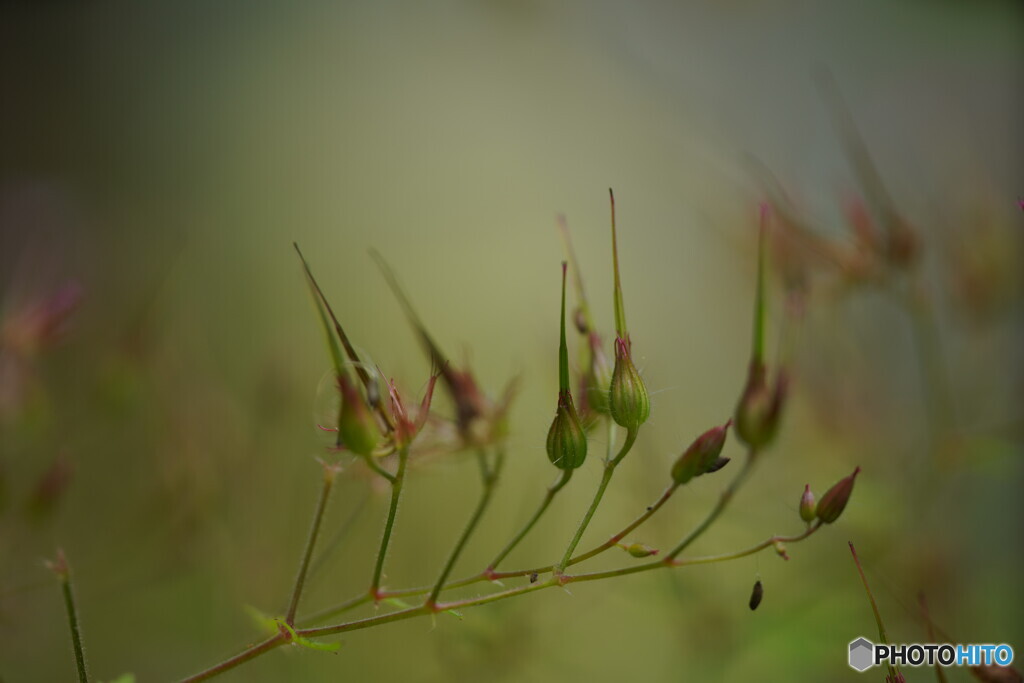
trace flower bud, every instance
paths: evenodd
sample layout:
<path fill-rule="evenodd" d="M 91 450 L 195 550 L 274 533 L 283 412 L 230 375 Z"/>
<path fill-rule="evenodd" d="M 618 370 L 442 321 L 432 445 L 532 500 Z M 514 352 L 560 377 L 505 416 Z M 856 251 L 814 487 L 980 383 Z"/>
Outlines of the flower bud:
<path fill-rule="evenodd" d="M 343 445 L 354 453 L 363 456 L 370 456 L 379 441 L 379 431 L 362 397 L 349 378 L 347 374 L 341 374 L 338 378 L 339 389 L 341 394 L 341 405 L 338 428 L 339 437 Z"/>
<path fill-rule="evenodd" d="M 587 438 L 573 404 L 571 394 L 567 392 L 559 392 L 557 412 L 547 435 L 546 449 L 550 461 L 557 467 L 564 470 L 574 469 L 582 465 L 587 453 Z"/>
<path fill-rule="evenodd" d="M 765 377 L 766 371 L 763 363 L 754 360 L 750 365 L 747 384 L 737 406 L 735 414 L 736 433 L 741 440 L 752 448 L 763 448 L 773 440 L 779 426 L 782 409 L 786 398 L 787 381 L 784 375 L 780 372 L 773 387 L 769 387 Z"/>
<path fill-rule="evenodd" d="M 861 468 L 857 467 L 852 474 L 842 479 L 834 485 L 823 495 L 816 508 L 816 516 L 823 523 L 832 523 L 840 516 L 847 504 L 853 489 L 855 479 Z"/>
<path fill-rule="evenodd" d="M 671 471 L 671 475 L 676 484 L 683 485 L 693 478 L 710 471 L 718 465 L 718 461 L 726 439 L 728 429 L 732 421 L 728 420 L 724 425 L 715 427 L 707 431 L 698 437 L 675 462 Z"/>
<path fill-rule="evenodd" d="M 659 550 L 644 544 L 638 543 L 634 543 L 629 545 L 621 545 L 621 547 L 634 558 L 644 558 L 656 555 L 658 554 Z"/>
<path fill-rule="evenodd" d="M 615 364 L 612 375 L 609 394 L 609 410 L 614 422 L 631 431 L 637 431 L 642 423 L 646 421 L 650 413 L 650 404 L 647 390 L 630 356 L 629 341 L 620 337 L 615 340 Z"/>
<path fill-rule="evenodd" d="M 802 520 L 809 523 L 814 520 L 816 513 L 816 503 L 814 495 L 807 484 L 800 500 L 799 509 L 799 514 Z"/>

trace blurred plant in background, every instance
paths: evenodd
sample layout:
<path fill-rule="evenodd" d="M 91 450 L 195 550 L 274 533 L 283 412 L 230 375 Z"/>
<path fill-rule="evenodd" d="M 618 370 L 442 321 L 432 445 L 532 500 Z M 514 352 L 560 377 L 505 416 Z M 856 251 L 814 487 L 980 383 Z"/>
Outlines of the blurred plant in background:
<path fill-rule="evenodd" d="M 285 8 L 258 1 L 236 11 L 186 1 L 132 9 L 118 2 L 0 8 L 0 485 L 0 680 L 65 680 L 72 670 L 60 593 L 40 566 L 61 546 L 69 558 L 88 657 L 100 681 L 129 670 L 140 680 L 167 680 L 233 651 L 259 632 L 247 610 L 283 617 L 319 484 L 310 458 L 347 463 L 335 480 L 299 606 L 328 606 L 369 584 L 393 490 L 385 476 L 323 449 L 336 444 L 339 411 L 337 369 L 322 353 L 288 244 L 301 243 L 348 331 L 358 332 L 357 362 L 342 360 L 363 401 L 372 398 L 356 367 L 375 378 L 378 404 L 395 421 L 389 377 L 398 377 L 398 411 L 420 428 L 382 577 L 380 607 L 365 593 L 351 616 L 368 619 L 417 606 L 420 598 L 385 593 L 432 580 L 455 557 L 450 583 L 470 568 L 513 589 L 550 580 L 496 576 L 541 558 L 557 562 L 602 479 L 608 407 L 601 404 L 616 362 L 615 311 L 588 304 L 608 294 L 606 212 L 596 188 L 617 187 L 630 246 L 621 253 L 635 343 L 621 346 L 646 389 L 651 413 L 579 542 L 597 573 L 666 560 L 681 529 L 698 528 L 744 460 L 735 438 L 723 447 L 721 473 L 691 476 L 703 449 L 681 458 L 679 437 L 722 424 L 743 394 L 762 416 L 784 395 L 783 427 L 744 488 L 692 549 L 696 558 L 748 547 L 817 515 L 828 485 L 863 467 L 843 516 L 797 551 L 783 547 L 710 567 L 646 572 L 481 607 L 352 633 L 338 657 L 283 647 L 223 680 L 334 680 L 340 671 L 369 680 L 624 679 L 641 667 L 648 678 L 860 680 L 845 664 L 845 645 L 873 627 L 846 543 L 854 541 L 891 640 L 1024 641 L 1019 568 L 1022 559 L 1021 338 L 1021 48 L 1024 42 L 1020 7 L 995 1 L 968 5 L 802 5 L 457 3 L 429 8 L 402 2 Z M 589 449 L 568 486 L 545 454 L 556 402 L 553 215 L 562 210 L 574 232 L 569 261 L 568 385 Z M 750 216 L 767 200 L 768 267 L 764 384 L 750 362 L 749 305 L 756 259 Z M 411 338 L 406 315 L 365 254 L 369 246 L 386 253 L 418 307 Z M 418 406 L 436 372 L 440 400 L 420 426 Z M 456 536 L 482 504 L 489 508 L 459 554 Z M 443 601 L 473 600 L 487 583 L 439 593 Z M 499 444 L 506 453 L 500 487 L 487 491 Z M 653 501 L 641 535 L 616 535 Z M 546 500 L 535 526 L 495 562 Z M 398 452 L 371 461 L 395 474 Z M 754 581 L 763 588 L 756 613 L 748 609 Z M 488 446 L 487 468 L 478 467 L 476 443 Z M 519 376 L 514 401 L 498 389 Z M 836 76 L 811 78 L 820 63 Z M 615 632 L 617 647 L 594 648 Z"/>

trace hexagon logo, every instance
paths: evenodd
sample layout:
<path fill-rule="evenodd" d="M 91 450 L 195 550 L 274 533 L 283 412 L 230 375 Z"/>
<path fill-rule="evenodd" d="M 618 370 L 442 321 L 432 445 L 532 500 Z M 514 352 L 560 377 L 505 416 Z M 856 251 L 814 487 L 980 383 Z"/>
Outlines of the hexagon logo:
<path fill-rule="evenodd" d="M 860 637 L 849 644 L 849 666 L 861 673 L 873 665 L 873 653 L 874 645 L 864 637 Z"/>

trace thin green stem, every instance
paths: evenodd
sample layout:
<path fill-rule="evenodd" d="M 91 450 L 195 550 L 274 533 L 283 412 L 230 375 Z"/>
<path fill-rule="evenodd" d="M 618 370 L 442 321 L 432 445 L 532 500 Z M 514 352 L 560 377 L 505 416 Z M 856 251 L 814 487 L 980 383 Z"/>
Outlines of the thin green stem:
<path fill-rule="evenodd" d="M 491 574 L 496 568 L 529 533 L 546 511 L 557 493 L 568 483 L 572 475 L 573 469 L 560 470 L 559 478 L 547 489 L 541 503 L 530 519 L 489 564 L 484 574 Z"/>
<path fill-rule="evenodd" d="M 228 671 L 287 642 L 287 638 L 283 633 L 279 633 L 259 643 L 244 650 L 238 654 L 222 662 L 194 675 L 181 679 L 180 683 L 195 683 L 212 678 Z"/>
<path fill-rule="evenodd" d="M 556 575 L 560 575 L 568 565 L 576 548 L 581 540 L 593 516 L 600 504 L 606 490 L 614 474 L 615 469 L 634 444 L 637 434 L 637 430 L 629 430 L 622 447 L 615 457 L 605 462 L 604 471 L 599 486 L 591 503 L 572 540 L 568 546 L 561 561 L 552 569 Z M 609 432 L 610 436 L 615 432 L 610 428 Z"/>
<path fill-rule="evenodd" d="M 867 594 L 878 630 L 880 641 L 884 644 L 889 642 L 882 618 L 876 602 L 865 575 L 854 546 L 852 542 L 849 542 L 849 547 L 855 564 Z M 890 676 L 893 681 L 897 680 L 897 670 L 890 664 L 888 667 Z"/>
<path fill-rule="evenodd" d="M 495 463 L 493 468 L 488 467 L 486 461 L 486 453 L 481 450 L 478 455 L 483 475 L 483 489 L 478 503 L 467 525 L 452 550 L 441 572 L 425 602 L 431 609 L 436 606 L 438 596 L 444 587 L 445 582 L 484 514 L 492 498 L 493 494 L 504 459 L 504 452 L 499 450 L 496 455 Z"/>
<path fill-rule="evenodd" d="M 678 567 L 696 564 L 726 561 L 750 555 L 765 549 L 777 542 L 798 542 L 812 535 L 822 525 L 815 525 L 800 534 L 790 537 L 776 536 L 745 550 L 724 555 L 678 560 L 664 560 L 606 571 L 575 575 L 552 576 L 550 579 L 486 595 L 450 602 L 431 604 L 425 600 L 423 604 L 389 613 L 332 625 L 295 629 L 297 637 L 314 638 L 359 630 L 446 610 L 457 610 L 483 605 L 569 583 L 594 581 L 670 567 Z M 284 633 L 279 634 L 199 674 L 185 679 L 182 683 L 205 680 L 235 667 L 288 641 Z M 410 589 L 405 591 L 392 591 L 389 595 L 411 595 L 420 589 Z M 470 581 L 456 582 L 465 585 L 486 578 L 481 575 Z M 358 602 L 367 602 L 365 597 Z"/>
<path fill-rule="evenodd" d="M 744 465 L 720 496 L 716 504 L 701 523 L 695 528 L 676 546 L 666 555 L 666 561 L 674 559 L 707 530 L 726 508 L 733 497 L 748 475 L 756 459 L 757 451 L 751 447 Z"/>
<path fill-rule="evenodd" d="M 71 581 L 71 572 L 62 550 L 58 550 L 56 559 L 49 566 L 61 583 L 62 590 L 74 651 L 79 682 L 88 683 L 89 679 L 84 652 L 74 596 Z"/>
<path fill-rule="evenodd" d="M 622 530 L 610 538 L 604 543 L 586 552 L 574 557 L 568 562 L 567 566 L 571 566 L 602 553 L 615 545 L 657 512 L 680 486 L 673 481 L 666 489 L 658 500 L 652 505 L 647 507 L 645 512 Z"/>
<path fill-rule="evenodd" d="M 762 542 L 741 551 L 725 554 L 671 560 L 672 566 L 684 566 L 698 564 L 706 564 L 729 561 L 752 555 L 773 546 L 778 543 L 793 543 L 798 542 L 810 536 L 822 527 L 822 523 L 820 521 L 810 526 L 803 532 L 793 536 L 774 536 Z"/>
<path fill-rule="evenodd" d="M 375 457 L 372 455 L 368 455 L 364 457 L 364 461 L 371 470 L 393 485 L 397 477 L 377 463 Z"/>
<path fill-rule="evenodd" d="M 314 623 L 321 622 L 349 611 L 369 602 L 375 598 L 369 594 L 364 593 L 345 602 L 320 611 L 313 614 L 304 619 L 307 623 Z M 378 597 L 382 598 L 394 596 L 394 592 L 385 592 L 378 591 Z M 428 590 L 424 588 L 424 593 Z"/>
<path fill-rule="evenodd" d="M 291 595 L 285 621 L 290 626 L 294 626 L 295 616 L 303 589 L 307 573 L 319 532 L 326 507 L 338 470 L 334 465 L 323 464 L 323 485 L 299 569 Z"/>
<path fill-rule="evenodd" d="M 409 452 L 407 446 L 399 450 L 399 464 L 395 478 L 391 483 L 392 490 L 389 510 L 377 558 L 369 592 L 371 597 L 375 600 L 379 597 L 381 580 L 384 562 L 391 536 L 397 511 L 405 476 Z"/>
<path fill-rule="evenodd" d="M 568 583 L 594 581 L 670 567 L 678 567 L 696 564 L 726 561 L 754 554 L 771 546 L 777 542 L 795 543 L 805 539 L 819 529 L 822 525 L 816 525 L 795 536 L 776 536 L 745 550 L 724 555 L 678 560 L 664 560 L 599 572 L 550 578 L 546 581 L 534 583 L 475 598 L 437 604 L 433 609 L 429 609 L 425 604 L 378 617 L 373 617 L 343 624 L 299 630 L 296 634 L 306 637 L 315 637 L 328 635 L 375 626 L 381 623 L 409 618 L 437 610 L 461 609 L 485 604 Z"/>

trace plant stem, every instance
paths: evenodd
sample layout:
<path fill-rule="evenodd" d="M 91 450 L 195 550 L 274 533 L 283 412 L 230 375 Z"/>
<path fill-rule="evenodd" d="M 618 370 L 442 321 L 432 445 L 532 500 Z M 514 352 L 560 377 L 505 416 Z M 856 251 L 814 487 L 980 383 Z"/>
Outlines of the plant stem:
<path fill-rule="evenodd" d="M 396 479 L 396 475 L 393 474 L 385 469 L 377 463 L 373 455 L 368 455 L 364 457 L 364 461 L 370 469 L 393 485 Z"/>
<path fill-rule="evenodd" d="M 79 625 L 71 581 L 71 572 L 65 556 L 62 550 L 58 550 L 56 559 L 48 565 L 61 583 L 63 597 L 67 614 L 76 662 L 79 683 L 88 683 L 89 679 Z"/>
<path fill-rule="evenodd" d="M 381 580 L 384 562 L 390 540 L 404 481 L 409 452 L 408 447 L 403 447 L 399 452 L 399 465 L 394 479 L 391 483 L 392 490 L 389 510 L 377 558 L 369 592 L 370 596 L 375 600 L 379 598 Z"/>
<path fill-rule="evenodd" d="M 854 562 L 863 584 L 869 600 L 879 633 L 879 638 L 883 644 L 888 644 L 888 639 L 887 634 L 879 611 L 875 599 L 868 583 L 854 546 L 852 542 L 849 542 L 849 546 Z M 897 680 L 897 671 L 892 664 L 888 665 L 889 674 L 893 681 Z"/>
<path fill-rule="evenodd" d="M 720 496 L 718 501 L 702 522 L 674 548 L 666 556 L 665 561 L 672 560 L 704 533 L 725 509 L 749 473 L 757 456 L 757 451 L 751 447 L 744 465 Z"/>
<path fill-rule="evenodd" d="M 822 527 L 822 523 L 819 521 L 813 525 L 809 526 L 803 533 L 792 536 L 774 536 L 762 542 L 743 550 L 732 553 L 716 555 L 671 560 L 672 566 L 684 566 L 698 564 L 706 564 L 733 560 L 755 554 L 778 543 L 791 543 L 798 542 L 810 536 Z"/>
<path fill-rule="evenodd" d="M 493 469 L 487 466 L 486 453 L 482 450 L 477 453 L 482 472 L 483 488 L 480 499 L 467 525 L 452 550 L 425 603 L 428 608 L 435 608 L 438 597 L 455 564 L 486 510 L 491 500 L 504 460 L 504 451 L 500 450 L 496 453 L 496 457 Z"/>
<path fill-rule="evenodd" d="M 299 569 L 291 596 L 285 620 L 289 626 L 293 626 L 296 613 L 314 548 L 316 543 L 327 502 L 333 486 L 338 470 L 334 465 L 323 464 L 323 485 Z"/>
<path fill-rule="evenodd" d="M 647 507 L 646 511 L 621 531 L 610 538 L 604 543 L 586 552 L 574 557 L 566 564 L 571 566 L 597 555 L 614 546 L 632 531 L 641 525 L 658 511 L 680 486 L 673 481 L 666 489 L 658 500 L 652 505 Z"/>
<path fill-rule="evenodd" d="M 348 611 L 371 601 L 374 598 L 369 593 L 365 593 L 338 605 L 317 612 L 306 619 L 309 623 L 320 622 Z M 386 597 L 396 596 L 394 591 L 390 591 L 385 594 L 378 592 L 378 594 L 381 598 Z M 423 589 L 424 593 L 430 589 Z"/>
<path fill-rule="evenodd" d="M 286 638 L 283 633 L 279 633 L 258 644 L 250 647 L 238 654 L 210 668 L 181 680 L 180 683 L 194 683 L 210 679 L 234 668 L 287 642 Z"/>
<path fill-rule="evenodd" d="M 548 488 L 540 505 L 530 519 L 489 564 L 484 574 L 493 573 L 498 564 L 521 542 L 532 529 L 546 511 L 555 496 L 570 480 L 573 470 L 569 469 L 560 470 L 559 479 Z"/>
<path fill-rule="evenodd" d="M 533 583 L 499 592 L 462 600 L 431 605 L 427 603 L 389 613 L 332 625 L 296 629 L 295 634 L 300 637 L 314 638 L 365 629 L 440 611 L 462 609 L 486 604 L 569 583 L 594 581 L 664 568 L 725 561 L 753 554 L 769 547 L 776 542 L 798 542 L 812 535 L 822 525 L 814 525 L 800 534 L 790 537 L 775 536 L 746 550 L 728 554 L 680 560 L 664 560 L 612 570 L 571 576 L 552 577 L 546 581 Z M 288 641 L 283 632 L 213 667 L 181 681 L 187 683 L 205 680 L 231 669 Z M 389 595 L 424 593 L 419 589 L 410 589 L 406 591 L 392 591 Z M 481 575 L 459 583 L 464 585 L 487 578 Z M 365 603 L 369 597 L 364 597 L 352 602 Z M 451 583 L 446 588 L 455 586 Z"/>
<path fill-rule="evenodd" d="M 637 435 L 637 430 L 629 430 L 618 455 L 605 461 L 604 470 L 600 483 L 591 504 L 566 550 L 562 559 L 552 570 L 556 575 L 560 575 L 569 564 L 573 554 L 600 503 L 617 466 L 632 447 Z M 614 424 L 609 417 L 609 438 L 614 434 Z M 609 451 L 612 446 L 610 439 L 609 446 Z"/>

